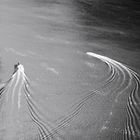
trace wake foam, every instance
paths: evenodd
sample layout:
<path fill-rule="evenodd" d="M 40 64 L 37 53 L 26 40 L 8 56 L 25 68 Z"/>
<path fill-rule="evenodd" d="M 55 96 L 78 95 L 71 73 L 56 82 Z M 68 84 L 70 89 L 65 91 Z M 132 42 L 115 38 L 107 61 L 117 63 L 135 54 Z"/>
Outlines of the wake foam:
<path fill-rule="evenodd" d="M 0 135 L 1 139 L 0 140 L 14 140 L 18 139 L 29 140 L 50 140 L 65 139 L 63 135 L 63 128 L 67 127 L 70 123 L 82 110 L 88 100 L 92 98 L 97 95 L 105 96 L 111 94 L 117 94 L 116 100 L 123 94 L 129 94 L 127 101 L 126 107 L 127 113 L 125 126 L 122 130 L 122 134 L 121 138 L 125 140 L 134 140 L 140 138 L 140 120 L 139 122 L 140 114 L 140 97 L 139 93 L 140 81 L 139 75 L 131 69 L 127 67 L 121 63 L 104 56 L 89 52 L 85 53 L 90 57 L 94 57 L 102 61 L 102 63 L 107 65 L 109 72 L 109 74 L 107 78 L 103 80 L 103 81 L 99 88 L 93 90 L 85 94 L 78 99 L 71 108 L 65 115 L 62 114 L 63 117 L 54 123 L 50 122 L 47 118 L 42 109 L 42 108 L 34 96 L 34 94 L 29 80 L 24 71 L 24 66 L 18 63 L 15 67 L 14 73 L 12 75 L 9 80 L 3 83 L 0 90 L 0 127 L 1 131 Z M 26 124 L 25 122 L 29 122 Z"/>
<path fill-rule="evenodd" d="M 110 74 L 109 78 L 105 81 L 105 83 L 102 87 L 103 90 L 104 86 L 104 85 L 108 87 L 109 86 L 108 83 L 111 84 L 115 78 L 120 79 L 117 81 L 116 79 L 116 83 L 115 88 L 111 87 L 110 86 L 110 90 L 113 89 L 113 93 L 117 94 L 117 97 L 118 97 L 122 94 L 127 93 L 128 95 L 128 97 L 126 107 L 127 114 L 126 117 L 126 121 L 124 130 L 121 130 L 121 133 L 124 135 L 120 138 L 126 140 L 135 140 L 140 139 L 140 99 L 140 76 L 134 71 L 121 63 L 111 59 L 105 56 L 99 55 L 91 52 L 87 52 L 87 56 L 88 55 L 92 57 L 95 57 L 99 59 L 103 62 L 107 64 L 110 70 Z M 115 99 L 117 100 L 117 98 Z M 115 137 L 114 139 L 116 139 Z"/>

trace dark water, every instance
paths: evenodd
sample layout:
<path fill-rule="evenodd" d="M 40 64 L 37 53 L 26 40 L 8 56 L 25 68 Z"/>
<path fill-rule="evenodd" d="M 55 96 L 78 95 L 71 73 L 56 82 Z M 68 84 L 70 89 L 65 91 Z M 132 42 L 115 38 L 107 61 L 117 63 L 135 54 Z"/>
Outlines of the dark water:
<path fill-rule="evenodd" d="M 139 2 L 130 0 L 128 1 L 124 0 L 120 0 L 116 2 L 114 0 L 114 2 L 110 0 L 104 1 L 100 1 L 96 0 L 98 1 L 78 1 L 76 2 L 77 6 L 77 13 L 75 13 L 79 19 L 79 24 L 81 24 L 87 26 L 88 26 L 89 29 L 88 32 L 89 33 L 88 38 L 89 39 L 92 41 L 94 37 L 101 39 L 106 39 L 114 41 L 123 41 L 125 42 L 126 40 L 132 43 L 133 44 L 137 43 L 137 45 L 132 48 L 132 47 L 128 46 L 128 48 L 130 47 L 130 49 L 139 49 L 139 27 L 140 21 L 139 19 L 140 15 L 139 6 Z M 93 26 L 105 28 L 114 29 L 114 31 L 110 32 L 106 30 L 94 35 L 94 28 L 92 31 L 92 27 L 95 27 Z M 115 33 L 115 29 L 118 30 L 118 32 L 116 31 Z M 125 34 L 126 32 L 126 36 Z"/>
<path fill-rule="evenodd" d="M 139 1 L 127 0 L 120 0 L 116 1 L 108 0 L 0 0 L 0 78 L 1 82 L 0 97 L 0 140 L 37 140 L 43 139 L 45 134 L 45 140 L 65 139 L 68 140 L 110 140 L 114 139 L 135 140 L 139 139 L 140 130 L 139 127 L 139 103 L 140 99 L 139 90 L 140 82 L 139 78 L 140 68 L 140 18 Z M 24 71 L 20 67 L 13 76 L 13 66 L 19 62 L 24 66 Z"/>

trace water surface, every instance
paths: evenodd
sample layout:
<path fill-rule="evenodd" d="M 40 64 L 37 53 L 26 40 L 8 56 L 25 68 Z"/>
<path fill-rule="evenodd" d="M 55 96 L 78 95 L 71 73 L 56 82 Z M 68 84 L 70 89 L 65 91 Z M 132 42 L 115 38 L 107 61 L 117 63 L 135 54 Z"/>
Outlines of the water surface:
<path fill-rule="evenodd" d="M 70 1 L 61 0 L 56 1 L 34 0 L 27 1 L 7 0 L 0 2 L 0 41 L 1 71 L 0 76 L 1 80 L 0 117 L 1 128 L 0 135 L 2 140 L 15 140 L 23 139 L 23 140 L 50 139 L 82 140 L 89 139 L 101 140 L 124 139 L 138 139 L 139 135 L 139 85 L 139 78 L 140 66 L 139 61 L 140 57 L 139 40 L 139 10 L 137 7 L 138 4 L 131 1 L 121 1 L 115 2 L 105 1 L 86 1 L 82 0 Z M 20 69 L 13 75 L 13 66 L 19 62 L 24 66 L 24 72 Z"/>

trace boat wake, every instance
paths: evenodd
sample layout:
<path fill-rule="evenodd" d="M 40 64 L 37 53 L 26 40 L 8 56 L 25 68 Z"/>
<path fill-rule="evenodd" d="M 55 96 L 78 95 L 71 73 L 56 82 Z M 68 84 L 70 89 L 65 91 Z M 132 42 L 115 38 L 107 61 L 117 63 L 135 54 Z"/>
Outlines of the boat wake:
<path fill-rule="evenodd" d="M 120 132 L 122 132 L 121 139 L 128 140 L 135 140 L 140 138 L 140 96 L 139 92 L 140 82 L 140 78 L 138 74 L 131 69 L 121 63 L 104 56 L 99 55 L 91 52 L 87 52 L 86 55 L 99 59 L 102 63 L 106 65 L 108 69 L 108 76 L 102 80 L 100 85 L 97 89 L 93 89 L 93 90 L 86 93 L 79 98 L 67 112 L 64 116 L 62 113 L 62 117 L 54 123 L 50 122 L 47 118 L 38 102 L 34 96 L 30 81 L 26 75 L 24 71 L 24 66 L 20 64 L 15 65 L 15 70 L 14 72 L 8 81 L 1 83 L 0 94 L 0 140 L 56 140 L 65 139 L 63 129 L 68 126 L 73 119 L 80 113 L 85 105 L 88 101 L 90 99 L 97 95 L 105 96 L 115 94 L 115 100 L 117 104 L 118 98 L 124 94 L 128 94 L 126 105 L 126 110 L 127 114 L 124 129 Z"/>
<path fill-rule="evenodd" d="M 140 76 L 134 71 L 121 63 L 104 56 L 99 55 L 91 52 L 87 52 L 87 55 L 98 58 L 99 59 L 103 62 L 107 64 L 110 71 L 110 77 L 109 75 L 106 81 L 105 79 L 105 85 L 104 83 L 101 87 L 102 91 L 105 87 L 110 87 L 108 93 L 109 93 L 110 89 L 113 94 L 114 93 L 118 95 L 117 96 L 115 101 L 117 101 L 118 97 L 123 93 L 128 94 L 128 96 L 126 104 L 126 113 L 127 111 L 125 126 L 124 130 L 119 131 L 122 133 L 122 137 L 117 139 L 132 140 L 136 140 L 140 139 Z M 113 85 L 111 83 L 116 79 L 117 79 Z M 109 86 L 110 84 L 111 86 L 111 87 Z M 116 137 L 113 138 L 116 139 Z"/>

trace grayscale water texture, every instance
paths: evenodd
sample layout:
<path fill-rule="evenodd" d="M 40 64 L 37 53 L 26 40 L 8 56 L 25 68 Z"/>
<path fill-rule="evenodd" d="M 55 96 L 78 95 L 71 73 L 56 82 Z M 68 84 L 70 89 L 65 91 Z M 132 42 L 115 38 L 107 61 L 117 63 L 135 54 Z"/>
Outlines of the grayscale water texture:
<path fill-rule="evenodd" d="M 139 1 L 127 0 L 120 0 L 116 1 L 108 0 L 1 0 L 0 3 L 0 140 L 140 140 L 140 47 L 140 18 Z"/>

